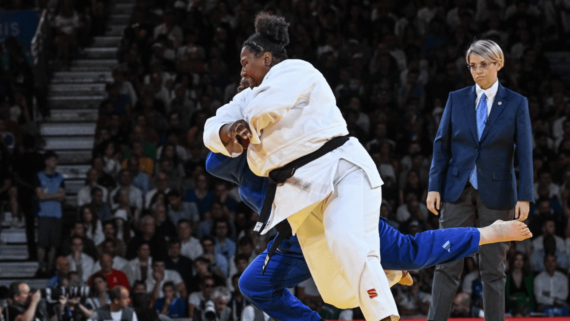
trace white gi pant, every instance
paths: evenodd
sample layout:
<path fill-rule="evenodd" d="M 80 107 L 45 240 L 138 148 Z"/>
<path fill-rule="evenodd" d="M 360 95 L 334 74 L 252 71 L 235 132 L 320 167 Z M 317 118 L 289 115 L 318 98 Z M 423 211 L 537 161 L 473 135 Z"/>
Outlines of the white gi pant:
<path fill-rule="evenodd" d="M 390 289 L 390 285 L 380 263 L 380 243 L 378 225 L 381 200 L 381 187 L 371 188 L 366 174 L 360 167 L 341 159 L 334 180 L 334 191 L 327 198 L 287 218 L 297 235 L 304 255 L 314 280 L 324 301 L 341 309 L 360 307 L 366 319 L 378 321 L 390 316 L 392 321 L 399 320 L 397 308 Z"/>

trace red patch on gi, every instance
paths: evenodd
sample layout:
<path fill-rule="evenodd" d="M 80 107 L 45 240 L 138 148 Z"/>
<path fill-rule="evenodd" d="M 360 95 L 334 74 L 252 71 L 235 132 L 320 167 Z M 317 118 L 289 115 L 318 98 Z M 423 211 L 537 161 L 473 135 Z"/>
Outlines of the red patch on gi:
<path fill-rule="evenodd" d="M 378 295 L 375 289 L 373 288 L 374 289 L 370 289 L 367 291 L 369 295 L 370 299 L 377 297 Z"/>

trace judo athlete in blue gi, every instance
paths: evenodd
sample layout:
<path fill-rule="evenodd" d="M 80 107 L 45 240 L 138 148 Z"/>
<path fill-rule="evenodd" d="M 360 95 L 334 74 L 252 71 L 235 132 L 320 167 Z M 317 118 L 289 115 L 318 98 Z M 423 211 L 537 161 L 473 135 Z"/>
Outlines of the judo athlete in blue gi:
<path fill-rule="evenodd" d="M 513 240 L 520 241 L 532 236 L 525 224 L 517 221 L 504 222 L 500 221 L 486 228 L 456 228 L 440 230 L 432 230 L 416 234 L 416 236 L 405 235 L 394 229 L 381 219 L 379 225 L 381 248 L 381 261 L 389 280 L 391 275 L 390 285 L 397 283 L 401 277 L 401 271 L 422 269 L 435 265 L 454 261 L 478 253 L 480 245 Z M 283 240 L 269 262 L 263 274 L 262 269 L 266 260 L 267 250 L 258 256 L 246 269 L 239 280 L 240 290 L 246 299 L 276 320 L 285 321 L 295 321 L 302 320 L 317 321 L 322 319 L 318 314 L 299 301 L 287 288 L 292 288 L 311 277 L 310 273 L 296 236 L 292 236 Z M 249 207 L 258 212 L 263 203 L 268 179 L 256 176 L 247 165 L 246 152 L 235 158 L 210 152 L 206 164 L 207 171 L 217 177 L 239 185 L 239 193 L 242 199 Z M 273 240 L 267 245 L 270 249 Z"/>

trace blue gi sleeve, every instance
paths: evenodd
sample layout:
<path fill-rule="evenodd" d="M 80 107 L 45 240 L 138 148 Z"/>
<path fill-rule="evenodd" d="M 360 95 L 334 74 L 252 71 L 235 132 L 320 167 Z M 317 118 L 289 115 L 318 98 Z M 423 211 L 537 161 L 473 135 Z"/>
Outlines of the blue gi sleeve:
<path fill-rule="evenodd" d="M 434 265 L 448 263 L 477 253 L 479 249 L 480 233 L 476 228 L 454 228 L 438 230 L 432 230 L 416 234 L 416 236 L 404 235 L 390 226 L 385 221 L 380 220 L 379 227 L 380 237 L 381 263 L 383 268 L 389 270 L 420 270 Z"/>

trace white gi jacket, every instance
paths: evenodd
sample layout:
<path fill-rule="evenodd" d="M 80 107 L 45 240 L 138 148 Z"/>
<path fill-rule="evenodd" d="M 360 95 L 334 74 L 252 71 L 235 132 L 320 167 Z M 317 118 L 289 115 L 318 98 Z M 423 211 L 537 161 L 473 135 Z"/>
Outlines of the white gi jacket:
<path fill-rule="evenodd" d="M 267 177 L 270 171 L 283 166 L 318 149 L 327 141 L 335 137 L 348 134 L 347 126 L 336 104 L 336 100 L 331 89 L 323 75 L 309 63 L 301 60 L 289 59 L 276 65 L 267 73 L 260 86 L 245 90 L 235 96 L 231 102 L 219 108 L 215 116 L 210 118 L 205 124 L 204 143 L 211 151 L 233 157 L 239 156 L 243 151 L 242 146 L 231 142 L 225 147 L 218 134 L 222 126 L 243 119 L 249 123 L 252 134 L 247 156 L 249 166 L 256 175 Z M 383 183 L 374 163 L 362 145 L 355 138 L 351 138 L 346 144 L 297 170 L 293 177 L 277 188 L 271 215 L 262 234 L 266 233 L 277 224 L 292 215 L 324 199 L 334 190 L 333 179 L 340 159 L 344 159 L 360 167 L 366 172 L 371 188 L 380 187 Z M 294 234 L 299 226 L 292 224 Z"/>

